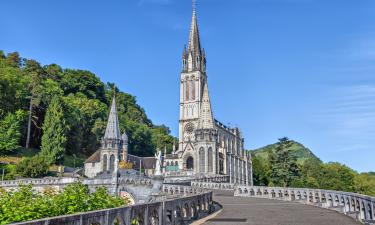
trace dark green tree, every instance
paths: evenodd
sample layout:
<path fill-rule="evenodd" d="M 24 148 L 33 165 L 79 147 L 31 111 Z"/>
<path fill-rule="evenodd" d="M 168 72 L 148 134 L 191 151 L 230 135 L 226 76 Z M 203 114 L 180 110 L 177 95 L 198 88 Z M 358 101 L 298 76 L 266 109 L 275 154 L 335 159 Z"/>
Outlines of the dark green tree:
<path fill-rule="evenodd" d="M 299 172 L 297 162 L 297 158 L 291 153 L 290 148 L 292 146 L 293 142 L 286 137 L 279 139 L 277 145 L 274 157 L 270 157 L 271 159 L 271 180 L 274 185 L 279 186 L 287 187 L 287 186 L 291 185 L 292 180 L 299 176 Z"/>
<path fill-rule="evenodd" d="M 41 150 L 41 155 L 45 158 L 46 162 L 50 164 L 59 162 L 62 158 L 65 151 L 66 141 L 67 141 L 66 134 L 66 125 L 64 115 L 64 111 L 59 97 L 54 97 L 51 102 L 46 113 L 46 116 L 43 125 L 43 132 Z"/>

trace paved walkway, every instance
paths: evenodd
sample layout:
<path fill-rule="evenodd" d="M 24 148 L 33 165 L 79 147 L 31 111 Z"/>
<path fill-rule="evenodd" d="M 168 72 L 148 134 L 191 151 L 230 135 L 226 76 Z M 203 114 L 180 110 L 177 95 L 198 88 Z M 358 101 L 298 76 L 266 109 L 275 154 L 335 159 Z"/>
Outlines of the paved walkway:
<path fill-rule="evenodd" d="M 266 199 L 255 198 L 233 197 L 233 192 L 215 191 L 214 194 L 214 200 L 223 205 L 223 210 L 214 218 L 210 219 L 203 224 L 208 225 L 240 225 L 244 224 L 253 225 L 357 225 L 359 224 L 352 219 L 346 216 L 330 210 L 323 209 L 316 207 L 293 202 L 288 202 Z"/>

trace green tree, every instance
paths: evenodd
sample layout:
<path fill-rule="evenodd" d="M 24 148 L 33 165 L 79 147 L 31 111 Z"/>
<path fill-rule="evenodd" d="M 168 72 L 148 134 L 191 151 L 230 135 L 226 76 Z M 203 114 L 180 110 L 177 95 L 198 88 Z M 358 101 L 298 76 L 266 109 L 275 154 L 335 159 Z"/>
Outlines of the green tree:
<path fill-rule="evenodd" d="M 253 153 L 252 157 L 253 177 L 253 179 L 254 185 L 259 186 L 268 186 L 269 184 L 269 176 L 271 172 L 270 167 L 268 161 L 256 156 Z"/>
<path fill-rule="evenodd" d="M 277 144 L 275 155 L 274 157 L 270 157 L 271 161 L 271 180 L 275 185 L 287 187 L 291 184 L 292 180 L 299 176 L 299 172 L 297 164 L 297 158 L 291 153 L 290 148 L 293 143 L 288 138 L 284 137 L 285 138 L 281 138 Z"/>
<path fill-rule="evenodd" d="M 346 191 L 351 192 L 355 191 L 355 187 L 354 180 L 356 174 L 353 170 L 346 166 L 336 162 L 329 162 L 331 163 L 324 164 L 322 168 L 320 177 L 319 178 L 319 186 L 321 189 L 334 190 Z"/>
<path fill-rule="evenodd" d="M 49 165 L 44 158 L 39 155 L 38 155 L 31 157 L 22 159 L 18 164 L 16 168 L 17 174 L 23 177 L 28 178 L 39 178 L 43 177 L 47 175 L 49 170 Z"/>
<path fill-rule="evenodd" d="M 63 153 L 65 152 L 66 138 L 66 127 L 63 108 L 59 97 L 55 97 L 51 100 L 51 104 L 49 105 L 43 125 L 43 131 L 41 151 L 41 155 L 45 158 L 46 162 L 50 164 L 55 163 L 62 159 Z"/>
<path fill-rule="evenodd" d="M 21 146 L 19 146 L 19 145 L 21 134 L 21 123 L 25 114 L 23 111 L 19 110 L 15 114 L 9 113 L 8 114 L 4 119 L 0 121 L 0 154 L 7 154 L 14 151 Z"/>
<path fill-rule="evenodd" d="M 355 182 L 355 186 L 356 192 L 367 195 L 374 196 L 375 196 L 375 174 L 369 173 L 362 173 L 357 175 L 356 175 L 354 180 Z"/>

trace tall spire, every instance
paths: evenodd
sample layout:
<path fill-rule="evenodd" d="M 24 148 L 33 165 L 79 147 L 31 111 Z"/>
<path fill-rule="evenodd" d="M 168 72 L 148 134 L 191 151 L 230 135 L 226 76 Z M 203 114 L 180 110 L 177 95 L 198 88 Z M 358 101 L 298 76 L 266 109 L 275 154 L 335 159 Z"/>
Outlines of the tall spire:
<path fill-rule="evenodd" d="M 204 85 L 203 92 L 202 100 L 201 105 L 201 109 L 199 121 L 199 129 L 213 129 L 214 127 L 214 118 L 212 112 L 210 99 L 208 89 L 208 87 L 207 80 Z"/>
<path fill-rule="evenodd" d="M 121 135 L 119 125 L 117 109 L 116 105 L 115 92 L 114 93 L 114 94 L 110 111 L 106 129 L 104 139 L 108 139 L 119 140 L 121 139 Z"/>
<path fill-rule="evenodd" d="M 196 0 L 193 0 L 193 9 L 191 26 L 190 30 L 189 41 L 188 51 L 196 54 L 199 55 L 201 54 L 201 49 L 199 32 L 197 20 L 196 11 Z"/>
<path fill-rule="evenodd" d="M 193 5 L 192 20 L 190 30 L 189 38 L 189 42 L 187 48 L 188 49 L 184 49 L 183 56 L 183 70 L 186 71 L 197 71 L 195 70 L 205 71 L 206 65 L 206 61 L 204 52 L 202 48 L 201 47 L 200 38 L 197 19 L 196 6 L 196 0 L 193 0 Z"/>

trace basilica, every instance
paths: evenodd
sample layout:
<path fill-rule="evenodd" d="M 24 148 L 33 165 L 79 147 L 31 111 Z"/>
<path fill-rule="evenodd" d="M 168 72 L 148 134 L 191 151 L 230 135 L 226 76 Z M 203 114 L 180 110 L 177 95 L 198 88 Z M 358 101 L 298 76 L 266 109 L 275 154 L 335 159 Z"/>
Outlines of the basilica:
<path fill-rule="evenodd" d="M 157 176 L 181 178 L 192 177 L 221 176 L 226 177 L 230 183 L 252 185 L 252 165 L 250 152 L 244 150 L 244 140 L 239 129 L 227 126 L 215 119 L 210 99 L 206 69 L 206 54 L 201 44 L 195 7 L 194 6 L 188 46 L 184 48 L 182 59 L 182 71 L 180 77 L 180 97 L 179 140 L 178 149 L 175 145 L 171 154 L 164 153 L 162 157 L 160 152 L 156 150 L 157 154 L 153 157 L 138 157 L 127 153 L 128 138 L 125 133 L 121 135 L 119 125 L 115 97 L 113 100 L 105 134 L 102 140 L 101 148 L 85 162 L 85 176 L 93 178 L 98 176 L 118 174 L 121 163 L 126 166 L 132 164 L 134 169 L 141 171 L 147 176 Z"/>
<path fill-rule="evenodd" d="M 219 175 L 225 175 L 229 177 L 229 182 L 234 183 L 248 184 L 252 185 L 252 171 L 251 154 L 244 149 L 244 140 L 239 129 L 226 126 L 222 123 L 215 119 L 210 99 L 208 84 L 208 77 L 206 71 L 206 53 L 202 47 L 199 32 L 195 7 L 194 6 L 193 11 L 188 46 L 184 48 L 182 59 L 182 71 L 180 77 L 180 107 L 179 130 L 179 141 L 178 150 L 174 150 L 171 155 L 165 155 L 164 166 L 164 172 L 166 175 L 179 174 L 184 171 L 186 174 Z"/>

